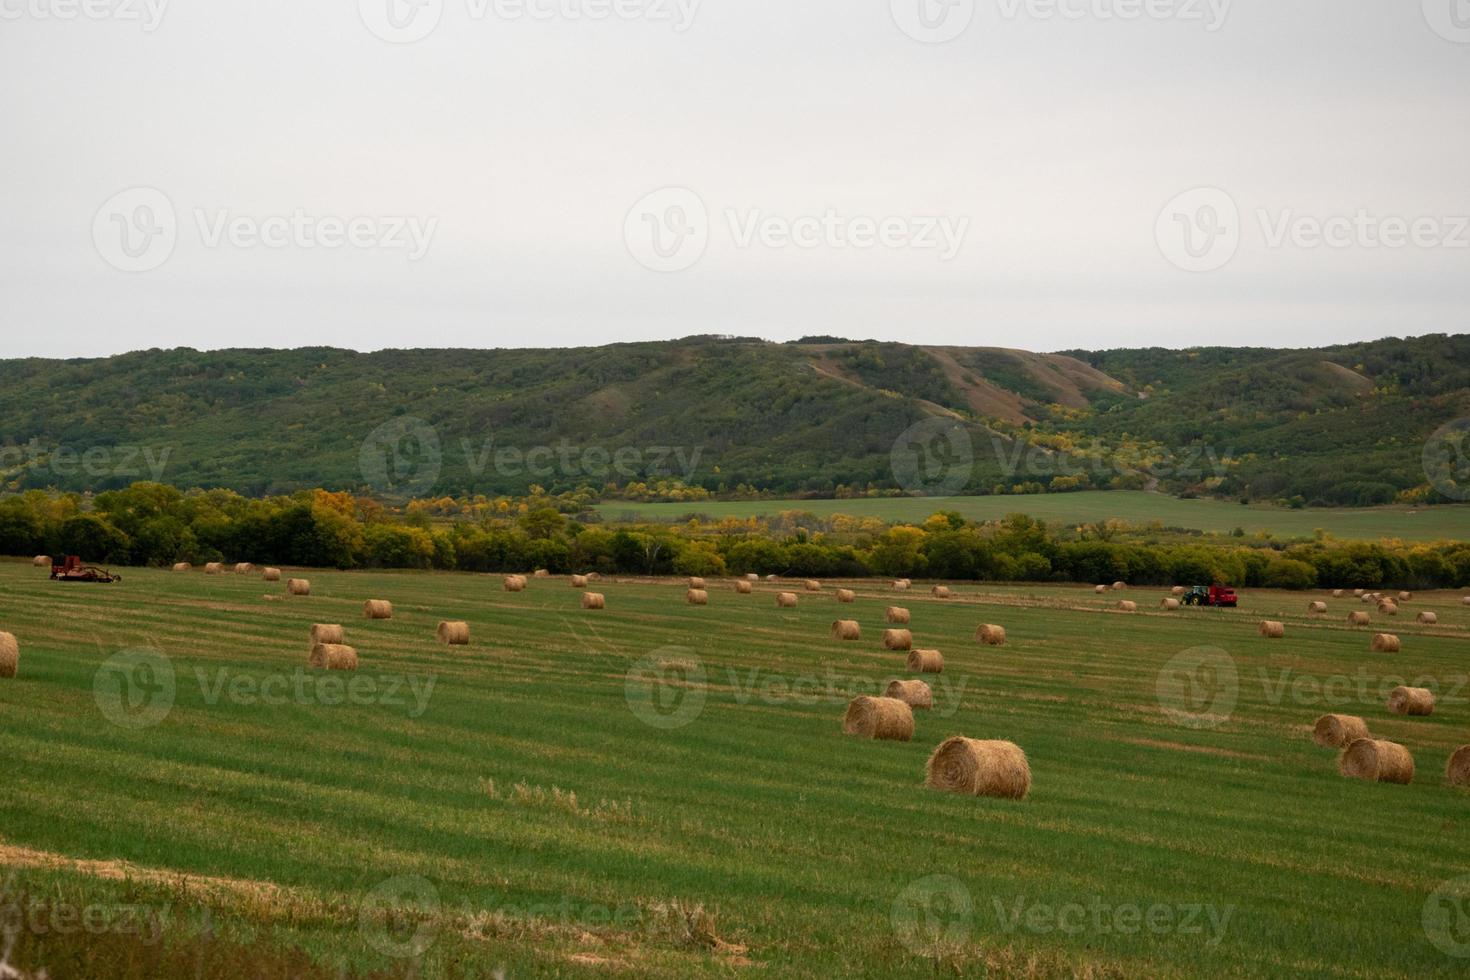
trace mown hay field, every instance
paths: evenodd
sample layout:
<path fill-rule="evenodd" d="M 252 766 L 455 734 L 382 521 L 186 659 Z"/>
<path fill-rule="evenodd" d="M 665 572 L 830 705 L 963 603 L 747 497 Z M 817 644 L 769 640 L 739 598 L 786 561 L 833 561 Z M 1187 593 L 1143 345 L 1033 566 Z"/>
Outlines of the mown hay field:
<path fill-rule="evenodd" d="M 1470 876 L 1470 790 L 1444 786 L 1445 762 L 1470 736 L 1470 612 L 1457 593 L 1423 594 L 1364 629 L 1346 624 L 1362 602 L 1325 593 L 1244 592 L 1240 610 L 1158 609 L 1166 590 L 1129 589 L 1137 614 L 1089 588 L 953 584 L 955 599 L 934 601 L 925 582 L 901 598 L 878 582 L 758 583 L 750 596 L 710 579 L 708 606 L 686 603 L 687 581 L 599 580 L 607 608 L 585 611 L 567 579 L 533 579 L 524 593 L 506 593 L 500 576 L 286 570 L 313 583 L 309 598 L 257 577 L 128 569 L 117 586 L 58 585 L 28 563 L 0 562 L 0 628 L 20 639 L 19 675 L 0 681 L 0 861 L 8 890 L 61 905 L 153 908 L 188 975 L 226 949 L 301 949 L 330 976 L 340 966 L 387 976 L 936 976 L 1463 976 L 1470 938 L 1441 916 Z M 928 756 L 949 736 L 1015 742 L 1030 764 L 1025 800 L 959 796 L 924 788 Z M 1313 723 L 1328 712 L 1363 717 L 1374 738 L 1404 744 L 1417 764 L 1409 786 L 1343 778 L 1335 750 L 1314 744 Z M 915 710 L 911 742 L 843 736 L 850 698 L 881 695 L 896 678 L 930 683 L 934 708 Z M 23 925 L 14 956 L 21 965 L 84 976 L 83 940 L 125 964 L 151 962 L 113 930 L 96 935 Z M 915 647 L 942 651 L 943 674 L 909 675 L 904 652 L 884 651 L 885 610 L 897 601 L 910 610 Z M 356 673 L 308 671 L 309 629 L 339 623 L 360 659 Z M 1437 690 L 1432 716 L 1390 713 L 1386 696 L 1402 684 Z M 442 621 L 468 623 L 469 646 L 441 645 L 435 630 Z M 1371 635 L 1386 628 L 1404 641 L 1401 654 L 1372 654 Z M 861 642 L 832 639 L 835 619 L 859 621 Z M 1005 627 L 1004 646 L 983 646 L 974 635 L 986 623 Z M 392 620 L 366 619 L 366 599 L 392 601 Z M 1283 622 L 1285 639 L 1262 638 L 1261 620 Z M 776 608 L 782 591 L 800 592 L 796 609 Z M 1436 611 L 1438 626 L 1415 624 L 1420 610 Z"/>

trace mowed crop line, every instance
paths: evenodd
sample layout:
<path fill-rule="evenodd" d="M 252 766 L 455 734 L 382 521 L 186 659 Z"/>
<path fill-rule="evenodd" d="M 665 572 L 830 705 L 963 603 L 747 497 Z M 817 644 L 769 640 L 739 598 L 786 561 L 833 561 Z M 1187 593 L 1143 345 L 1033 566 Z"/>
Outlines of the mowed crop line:
<path fill-rule="evenodd" d="M 682 583 L 599 584 L 609 608 L 588 614 L 564 580 L 533 580 L 527 593 L 505 594 L 494 577 L 312 572 L 313 597 L 271 603 L 209 593 L 264 588 L 252 580 L 205 588 L 204 577 L 135 572 L 119 587 L 64 587 L 16 579 L 26 602 L 0 605 L 0 628 L 16 628 L 25 649 L 21 682 L 46 693 L 32 703 L 0 684 L 0 745 L 18 769 L 4 796 L 11 841 L 58 853 L 120 858 L 308 888 L 346 903 L 390 874 L 424 873 L 452 900 L 479 901 L 485 892 L 531 898 L 658 902 L 680 896 L 720 906 L 721 931 L 749 943 L 758 962 L 829 956 L 824 973 L 861 964 L 890 976 L 924 966 L 897 947 L 886 916 L 895 896 L 917 877 L 954 873 L 973 890 L 986 942 L 1058 949 L 1095 961 L 1136 960 L 1140 972 L 1190 972 L 1209 962 L 1259 970 L 1313 962 L 1311 951 L 1291 948 L 1293 924 L 1354 951 L 1369 975 L 1427 974 L 1440 969 L 1423 949 L 1397 961 L 1427 892 L 1457 869 L 1454 820 L 1465 796 L 1440 788 L 1435 771 L 1463 724 L 1462 708 L 1408 720 L 1364 704 L 1374 735 L 1413 744 L 1422 774 L 1412 787 L 1379 787 L 1340 779 L 1331 753 L 1310 743 L 1317 706 L 1272 702 L 1255 677 L 1256 667 L 1345 674 L 1358 666 L 1412 673 L 1458 666 L 1462 642 L 1433 630 L 1403 631 L 1404 655 L 1370 655 L 1367 630 L 1328 629 L 1282 612 L 1287 639 L 1269 642 L 1255 633 L 1263 609 L 1305 608 L 1307 597 L 1268 595 L 1237 613 L 1131 615 L 1048 607 L 1046 590 L 992 588 L 948 602 L 877 589 L 850 605 L 804 591 L 796 610 L 776 610 L 773 590 L 743 596 L 712 582 L 709 607 L 687 607 Z M 418 719 L 374 706 L 206 704 L 192 679 L 195 666 L 257 676 L 305 667 L 308 624 L 341 621 L 363 657 L 360 673 L 425 672 L 438 678 L 429 710 Z M 968 681 L 954 715 L 919 713 L 914 743 L 866 743 L 840 735 L 845 696 L 762 695 L 756 683 L 837 674 L 874 687 L 907 675 L 902 654 L 881 650 L 886 605 L 910 607 L 916 644 L 945 652 L 945 680 Z M 1241 907 L 1220 951 L 1198 950 L 1177 936 L 1132 945 L 1116 936 L 1048 937 L 998 931 L 989 900 L 1086 901 L 1096 893 L 1111 901 L 1217 901 Z M 90 680 L 101 659 L 92 635 L 98 622 L 124 636 L 156 632 L 186 678 L 172 715 L 141 735 L 99 726 Z M 1028 750 L 1036 777 L 1031 800 L 1019 806 L 923 792 L 922 764 L 935 743 L 951 734 L 1012 738 Z M 1239 709 L 1217 730 L 1198 731 L 1173 725 L 1156 702 L 1157 673 L 1175 653 L 1201 643 L 1227 648 L 1241 666 Z M 698 658 L 706 672 L 702 714 L 672 734 L 645 727 L 626 704 L 627 668 L 645 658 Z M 514 783 L 576 791 L 584 812 L 514 800 Z M 469 648 L 439 648 L 432 633 L 441 618 L 471 623 Z M 972 634 L 984 620 L 1006 625 L 1007 645 L 982 648 Z M 393 600 L 396 618 L 374 623 L 361 617 L 365 598 Z M 860 642 L 832 640 L 828 628 L 839 617 L 861 623 Z M 592 815 L 600 799 L 631 802 L 631 816 L 614 820 Z M 1345 826 L 1323 835 L 1323 814 L 1351 815 Z M 83 627 L 57 620 L 54 593 Z M 1059 605 L 1078 590 L 1052 590 Z"/>

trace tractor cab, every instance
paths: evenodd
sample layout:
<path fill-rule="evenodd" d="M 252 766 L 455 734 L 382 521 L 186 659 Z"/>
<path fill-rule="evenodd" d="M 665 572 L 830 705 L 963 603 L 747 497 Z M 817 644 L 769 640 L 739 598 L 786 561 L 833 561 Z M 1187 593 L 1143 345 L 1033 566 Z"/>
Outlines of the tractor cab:
<path fill-rule="evenodd" d="M 1186 605 L 1197 606 L 1208 606 L 1234 608 L 1238 606 L 1238 596 L 1233 588 L 1216 585 L 1210 586 L 1196 586 L 1183 596 L 1181 601 Z"/>

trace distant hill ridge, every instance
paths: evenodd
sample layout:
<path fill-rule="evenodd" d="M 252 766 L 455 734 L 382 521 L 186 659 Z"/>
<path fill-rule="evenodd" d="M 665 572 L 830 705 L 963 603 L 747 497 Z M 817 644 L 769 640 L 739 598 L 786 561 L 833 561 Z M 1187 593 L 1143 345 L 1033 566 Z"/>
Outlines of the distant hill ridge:
<path fill-rule="evenodd" d="M 364 491 L 363 441 L 393 419 L 420 419 L 435 432 L 443 459 L 431 493 L 516 493 L 535 483 L 550 490 L 676 477 L 721 493 L 743 486 L 789 495 L 897 487 L 891 455 L 899 435 L 926 419 L 946 419 L 969 432 L 976 454 L 960 492 L 1159 486 L 1172 491 L 1353 506 L 1431 496 L 1420 459 L 1424 442 L 1441 424 L 1470 415 L 1470 337 L 1437 335 L 1307 350 L 1238 349 L 1071 351 L 1049 354 L 985 347 L 920 346 L 822 337 L 786 344 L 717 336 L 566 350 L 400 350 L 365 353 L 326 348 L 287 350 L 151 350 L 102 359 L 0 361 L 0 482 L 9 490 L 42 487 L 96 491 L 150 478 L 185 487 L 227 487 L 259 495 L 315 486 Z M 523 462 L 536 446 L 552 449 L 550 466 Z M 615 469 L 601 461 L 624 449 Z"/>

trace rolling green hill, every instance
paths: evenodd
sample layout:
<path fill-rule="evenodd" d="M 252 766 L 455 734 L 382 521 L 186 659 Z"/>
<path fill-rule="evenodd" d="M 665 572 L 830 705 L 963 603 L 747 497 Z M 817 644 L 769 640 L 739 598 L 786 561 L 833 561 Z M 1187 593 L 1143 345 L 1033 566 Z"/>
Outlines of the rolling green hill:
<path fill-rule="evenodd" d="M 0 360 L 0 481 L 6 489 L 104 490 L 143 480 L 271 494 L 305 487 L 375 491 L 386 496 L 524 492 L 532 484 L 555 490 L 680 480 L 720 495 L 751 488 L 792 496 L 828 496 L 915 487 L 895 473 L 894 450 L 917 457 L 922 472 L 959 473 L 943 492 L 972 494 L 1040 490 L 1149 489 L 1301 504 L 1366 506 L 1410 498 L 1433 502 L 1420 454 L 1427 438 L 1447 421 L 1470 416 L 1470 336 L 1435 336 L 1308 351 L 1201 349 L 1034 353 L 825 339 L 784 345 L 714 336 L 578 350 L 399 350 L 367 354 L 319 348 L 288 351 L 151 351 L 93 360 Z M 937 470 L 923 468 L 936 439 L 966 438 L 966 451 Z M 900 439 L 914 425 L 933 420 L 920 439 Z"/>

